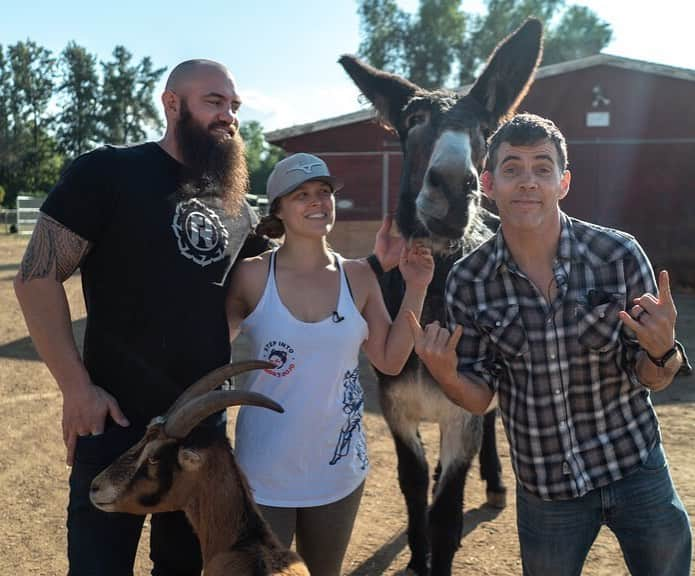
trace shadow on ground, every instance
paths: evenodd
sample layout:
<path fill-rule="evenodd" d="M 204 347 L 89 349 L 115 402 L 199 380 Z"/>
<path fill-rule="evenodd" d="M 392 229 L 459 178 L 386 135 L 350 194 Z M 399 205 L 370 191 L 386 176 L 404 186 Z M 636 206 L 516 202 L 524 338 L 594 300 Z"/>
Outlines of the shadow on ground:
<path fill-rule="evenodd" d="M 382 574 L 394 561 L 399 554 L 407 548 L 407 532 L 404 530 L 396 534 L 379 548 L 375 553 L 350 572 L 347 576 L 371 576 L 375 574 Z M 478 508 L 472 509 L 464 513 L 464 528 L 461 546 L 465 546 L 465 542 L 463 541 L 468 534 L 477 528 L 480 524 L 494 520 L 503 510 L 495 508 L 485 505 Z"/>
<path fill-rule="evenodd" d="M 31 361 L 41 361 L 30 337 L 27 336 L 0 346 L 0 359 L 4 358 Z M 86 318 L 81 318 L 72 323 L 73 334 L 78 344 L 78 349 L 81 349 L 86 323 Z"/>

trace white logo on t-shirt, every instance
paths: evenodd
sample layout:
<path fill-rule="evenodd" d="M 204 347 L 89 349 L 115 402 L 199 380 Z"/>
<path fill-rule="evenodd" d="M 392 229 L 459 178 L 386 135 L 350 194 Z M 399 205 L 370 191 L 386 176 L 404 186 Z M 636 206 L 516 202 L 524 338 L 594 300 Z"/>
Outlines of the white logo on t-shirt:
<path fill-rule="evenodd" d="M 221 260 L 224 256 L 228 241 L 229 233 L 219 217 L 215 212 L 198 199 L 193 198 L 177 203 L 172 225 L 177 240 L 180 253 L 185 257 L 192 260 L 202 266 Z"/>

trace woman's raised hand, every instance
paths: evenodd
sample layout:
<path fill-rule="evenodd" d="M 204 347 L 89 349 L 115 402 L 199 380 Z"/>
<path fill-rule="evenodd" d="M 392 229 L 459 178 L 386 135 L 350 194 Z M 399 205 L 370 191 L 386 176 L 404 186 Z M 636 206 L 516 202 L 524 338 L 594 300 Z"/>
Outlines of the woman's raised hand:
<path fill-rule="evenodd" d="M 413 240 L 408 245 L 404 247 L 401 253 L 399 265 L 399 269 L 408 287 L 426 288 L 432 280 L 434 269 L 434 261 L 430 249 L 426 247 L 423 243 L 417 240 Z"/>

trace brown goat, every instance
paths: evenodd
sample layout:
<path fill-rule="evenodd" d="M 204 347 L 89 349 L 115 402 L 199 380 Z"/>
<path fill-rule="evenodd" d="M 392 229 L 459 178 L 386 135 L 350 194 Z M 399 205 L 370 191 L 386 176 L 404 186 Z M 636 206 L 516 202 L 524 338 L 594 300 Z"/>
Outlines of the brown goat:
<path fill-rule="evenodd" d="M 298 555 L 282 546 L 262 517 L 250 493 L 245 476 L 236 463 L 227 437 L 206 427 L 194 428 L 206 417 L 229 406 L 245 404 L 259 406 L 282 412 L 282 407 L 263 395 L 239 390 L 209 390 L 219 387 L 226 379 L 249 370 L 272 367 L 274 365 L 260 361 L 248 361 L 227 365 L 208 374 L 186 390 L 165 414 L 152 420 L 142 440 L 123 454 L 92 481 L 90 497 L 93 504 L 103 511 L 139 514 L 183 510 L 199 538 L 203 560 L 205 576 L 272 576 L 310 576 L 306 566 Z"/>

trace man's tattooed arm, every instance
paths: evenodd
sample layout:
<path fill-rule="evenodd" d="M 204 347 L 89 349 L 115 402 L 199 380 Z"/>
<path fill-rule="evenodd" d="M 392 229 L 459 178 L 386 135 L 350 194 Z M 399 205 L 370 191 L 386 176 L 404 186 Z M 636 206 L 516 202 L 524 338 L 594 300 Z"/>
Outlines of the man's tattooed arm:
<path fill-rule="evenodd" d="M 61 283 L 68 279 L 80 265 L 92 247 L 92 243 L 82 238 L 52 218 L 44 214 L 40 214 L 20 267 L 20 277 L 23 283 L 36 278 L 46 278 L 53 272 L 57 281 Z"/>

